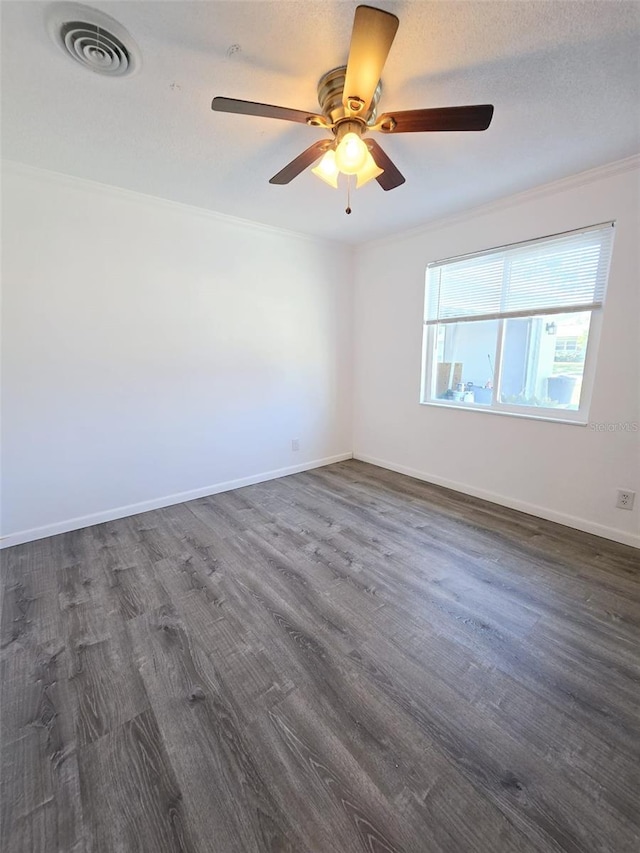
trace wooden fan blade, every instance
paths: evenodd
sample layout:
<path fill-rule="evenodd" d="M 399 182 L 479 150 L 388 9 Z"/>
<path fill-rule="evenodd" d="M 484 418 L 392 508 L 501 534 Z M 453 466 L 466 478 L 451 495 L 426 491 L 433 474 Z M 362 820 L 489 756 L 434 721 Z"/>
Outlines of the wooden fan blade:
<path fill-rule="evenodd" d="M 371 102 L 399 24 L 398 18 L 390 13 L 364 5 L 356 7 L 343 94 L 343 104 L 348 114 L 366 114 Z"/>
<path fill-rule="evenodd" d="M 380 186 L 386 191 L 396 188 L 405 182 L 405 178 L 375 140 L 367 139 L 366 144 L 369 149 L 376 164 L 380 168 L 384 170 L 376 179 Z"/>
<path fill-rule="evenodd" d="M 322 156 L 333 144 L 333 140 L 327 139 L 316 141 L 316 142 L 283 168 L 282 170 L 270 179 L 269 183 L 281 185 L 287 184 Z"/>
<path fill-rule="evenodd" d="M 385 113 L 376 121 L 375 129 L 385 133 L 457 131 L 482 131 L 487 129 L 491 122 L 494 110 L 493 104 L 412 110 L 391 113 Z"/>
<path fill-rule="evenodd" d="M 212 110 L 216 111 L 271 118 L 323 127 L 329 126 L 324 116 L 302 111 L 278 106 L 224 97 L 215 97 L 212 102 Z"/>

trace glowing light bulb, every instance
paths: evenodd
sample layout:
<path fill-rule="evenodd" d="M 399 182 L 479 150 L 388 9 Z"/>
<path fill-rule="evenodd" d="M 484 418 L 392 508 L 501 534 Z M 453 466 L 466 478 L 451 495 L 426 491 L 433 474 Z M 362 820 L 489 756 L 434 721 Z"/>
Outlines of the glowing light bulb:
<path fill-rule="evenodd" d="M 348 132 L 341 140 L 335 152 L 335 157 L 338 169 L 343 173 L 349 175 L 357 174 L 363 167 L 367 160 L 368 150 L 365 144 L 359 136 L 353 132 Z"/>
<path fill-rule="evenodd" d="M 334 188 L 338 188 L 338 177 L 339 171 L 336 162 L 336 152 L 333 150 L 328 150 L 325 154 L 317 166 L 311 170 L 316 176 Z"/>
<path fill-rule="evenodd" d="M 379 167 L 375 162 L 370 152 L 367 149 L 367 155 L 364 166 L 358 171 L 357 176 L 356 188 L 360 188 L 371 180 L 378 177 L 384 170 Z"/>

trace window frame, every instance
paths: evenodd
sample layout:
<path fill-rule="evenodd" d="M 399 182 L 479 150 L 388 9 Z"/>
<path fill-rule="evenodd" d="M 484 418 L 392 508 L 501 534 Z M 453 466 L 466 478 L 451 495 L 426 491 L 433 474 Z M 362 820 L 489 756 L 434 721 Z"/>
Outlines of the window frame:
<path fill-rule="evenodd" d="M 587 307 L 578 305 L 571 307 L 545 309 L 499 317 L 480 315 L 476 318 L 462 318 L 458 321 L 450 320 L 445 324 L 434 321 L 427 322 L 429 294 L 429 270 L 443 262 L 434 262 L 427 265 L 425 280 L 422 351 L 419 405 L 555 422 L 586 426 L 594 388 L 596 368 L 613 244 L 612 236 L 608 267 L 605 280 L 605 287 L 600 305 Z M 500 389 L 502 366 L 502 352 L 507 320 L 512 317 L 529 318 L 550 316 L 556 314 L 583 313 L 586 309 L 590 312 L 589 332 L 586 344 L 579 407 L 575 409 L 567 409 L 500 402 L 497 398 Z M 495 400 L 489 404 L 435 398 L 435 366 L 437 362 L 437 351 L 438 329 L 458 323 L 482 322 L 489 319 L 497 319 L 498 325 L 493 382 Z M 615 220 L 596 225 L 508 245 L 449 259 L 448 262 L 471 258 L 553 239 L 609 226 L 615 231 Z"/>

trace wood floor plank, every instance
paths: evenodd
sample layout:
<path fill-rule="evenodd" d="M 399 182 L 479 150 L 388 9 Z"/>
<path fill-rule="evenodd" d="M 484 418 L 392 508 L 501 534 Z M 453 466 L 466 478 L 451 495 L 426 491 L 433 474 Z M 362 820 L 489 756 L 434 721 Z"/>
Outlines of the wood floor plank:
<path fill-rule="evenodd" d="M 214 552 L 210 547 L 208 558 L 202 558 L 191 550 L 182 552 L 170 558 L 157 561 L 147 567 L 147 572 L 169 593 L 171 601 L 192 593 L 199 595 L 216 608 L 212 612 L 213 616 L 219 618 L 222 614 L 220 609 L 225 599 L 224 577 L 218 566 L 219 558 L 212 556 Z M 215 553 L 220 552 L 216 545 Z"/>
<path fill-rule="evenodd" d="M 96 853 L 112 853 L 116 851 L 139 851 L 143 853 L 202 850 L 192 839 L 179 789 L 153 713 L 148 710 L 80 750 L 79 760 L 82 801 L 91 837 L 91 849 Z"/>
<path fill-rule="evenodd" d="M 268 713 L 272 735 L 264 734 L 260 739 L 271 744 L 287 776 L 294 779 L 297 791 L 296 808 L 304 817 L 303 822 L 312 849 L 366 851 L 376 850 L 386 853 L 401 853 L 407 849 L 401 823 L 390 814 L 383 796 L 339 741 L 320 722 L 299 691 L 295 691 L 277 708 Z"/>
<path fill-rule="evenodd" d="M 160 734 L 168 746 L 178 782 L 185 796 L 185 806 L 190 826 L 195 827 L 199 839 L 216 838 L 220 849 L 230 852 L 248 850 L 272 850 L 291 851 L 301 849 L 290 823 L 276 804 L 247 745 L 242 730 L 238 705 L 241 695 L 222 679 L 211 660 L 194 640 L 189 630 L 173 608 L 163 608 L 154 615 L 136 619 L 129 626 L 140 669 L 158 722 Z"/>
<path fill-rule="evenodd" d="M 486 687 L 474 704 L 480 710 L 485 708 L 493 720 L 519 740 L 526 741 L 529 747 L 550 764 L 570 767 L 574 778 L 580 776 L 580 785 L 591 790 L 593 798 L 603 798 L 622 813 L 630 824 L 636 827 L 640 826 L 640 814 L 637 795 L 640 788 L 640 762 L 637 757 L 616 748 L 585 727 L 576 727 L 569 707 L 563 711 L 545 701 L 536 693 L 523 689 L 508 676 L 495 672 L 492 677 L 490 691 Z"/>
<path fill-rule="evenodd" d="M 139 565 L 130 560 L 129 565 L 112 567 L 107 570 L 109 594 L 111 599 L 110 608 L 118 612 L 122 620 L 127 620 L 169 603 L 169 595 L 155 576 L 152 567 L 148 562 L 143 560 L 148 565 Z"/>
<path fill-rule="evenodd" d="M 233 685 L 234 700 L 237 712 L 245 722 L 249 722 L 258 714 L 280 701 L 293 690 L 295 685 L 286 668 L 282 666 L 278 656 L 273 654 L 273 645 L 266 642 L 255 629 L 242 623 L 229 607 L 225 609 L 224 619 L 211 619 L 211 604 L 205 601 L 198 595 L 185 596 L 177 603 L 176 608 L 186 624 L 190 626 L 198 644 L 224 680 Z"/>
<path fill-rule="evenodd" d="M 39 645 L 55 639 L 61 631 L 55 571 L 50 571 L 50 561 L 46 543 L 53 540 L 42 540 L 3 552 L 0 557 L 3 591 L 0 624 L 0 648 L 4 648 L 14 643 Z"/>
<path fill-rule="evenodd" d="M 190 851 L 217 853 L 636 853 L 640 846 L 640 656 L 640 558 L 636 550 L 359 462 L 349 461 L 7 549 L 0 557 L 2 616 L 0 631 L 2 849 L 4 853 L 121 853 Z"/>
<path fill-rule="evenodd" d="M 0 670 L 1 687 L 0 700 L 1 713 L 0 730 L 1 755 L 0 800 L 2 807 L 0 850 L 48 851 L 52 849 L 78 852 L 85 849 L 77 760 L 76 719 L 73 696 L 64 671 L 64 648 L 44 647 L 13 647 L 3 652 Z"/>
<path fill-rule="evenodd" d="M 94 643 L 82 644 L 74 649 L 70 680 L 76 696 L 78 741 L 80 746 L 84 746 L 119 728 L 123 723 L 137 716 L 149 707 L 149 701 L 138 672 L 134 666 L 129 649 L 123 646 L 121 637 L 115 635 L 110 639 Z"/>
<path fill-rule="evenodd" d="M 370 678 L 373 687 L 384 692 L 403 711 L 414 719 L 455 764 L 461 773 L 487 796 L 526 836 L 539 844 L 542 849 L 579 852 L 592 845 L 594 849 L 611 851 L 633 851 L 639 838 L 635 827 L 627 825 L 618 835 L 613 846 L 607 828 L 612 812 L 576 786 L 570 765 L 550 772 L 548 764 L 534 755 L 528 747 L 489 717 L 481 714 L 470 704 L 460 701 L 460 695 L 431 674 L 427 677 L 418 666 L 412 666 L 405 658 L 401 672 L 396 665 L 400 654 L 378 644 L 375 648 L 351 653 L 354 660 Z M 594 807 L 599 804 L 599 818 L 594 820 Z"/>

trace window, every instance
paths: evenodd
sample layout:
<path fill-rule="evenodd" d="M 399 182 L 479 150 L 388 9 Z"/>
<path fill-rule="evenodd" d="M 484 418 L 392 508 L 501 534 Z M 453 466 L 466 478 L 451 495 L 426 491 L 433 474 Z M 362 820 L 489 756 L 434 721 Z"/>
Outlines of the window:
<path fill-rule="evenodd" d="M 526 415 L 585 423 L 593 380 L 597 342 L 615 225 L 611 222 L 576 231 L 429 264 L 427 268 L 421 402 L 477 410 Z"/>

